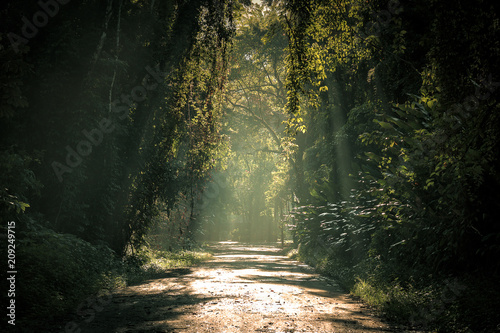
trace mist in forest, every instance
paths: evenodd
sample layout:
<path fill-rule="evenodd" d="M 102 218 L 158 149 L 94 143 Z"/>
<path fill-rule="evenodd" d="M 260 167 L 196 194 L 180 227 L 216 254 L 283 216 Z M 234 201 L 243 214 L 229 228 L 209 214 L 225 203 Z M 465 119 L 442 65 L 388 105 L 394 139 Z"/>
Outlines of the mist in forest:
<path fill-rule="evenodd" d="M 222 241 L 279 246 L 283 254 L 306 263 L 394 321 L 415 329 L 429 328 L 441 332 L 490 332 L 498 328 L 500 256 L 500 188 L 499 37 L 499 1 L 313 0 L 195 0 L 191 1 L 119 0 L 96 1 L 4 1 L 0 6 L 0 191 L 1 231 L 8 275 L 2 300 L 10 307 L 10 326 L 17 320 L 32 328 L 48 317 L 52 321 L 73 311 L 87 297 L 122 288 L 209 260 Z"/>

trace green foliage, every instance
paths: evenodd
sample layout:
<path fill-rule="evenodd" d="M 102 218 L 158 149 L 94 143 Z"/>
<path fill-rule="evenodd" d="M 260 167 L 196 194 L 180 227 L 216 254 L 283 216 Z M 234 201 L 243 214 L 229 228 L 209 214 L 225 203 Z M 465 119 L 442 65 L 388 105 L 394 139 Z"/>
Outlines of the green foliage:
<path fill-rule="evenodd" d="M 69 312 L 74 312 L 85 298 L 94 295 L 109 292 L 116 288 L 139 283 L 145 280 L 168 274 L 172 269 L 189 267 L 211 258 L 209 253 L 198 251 L 185 251 L 173 252 L 154 250 L 145 246 L 135 254 L 125 257 L 123 261 L 108 247 L 104 245 L 92 245 L 70 234 L 59 234 L 49 229 L 40 229 L 22 234 L 22 239 L 18 241 L 17 261 L 19 262 L 19 268 L 29 279 L 23 278 L 19 279 L 18 292 L 16 297 L 23 312 L 21 321 L 27 325 L 37 325 L 39 320 L 49 321 L 58 319 Z"/>
<path fill-rule="evenodd" d="M 36 177 L 33 171 L 33 167 L 38 161 L 22 151 L 16 151 L 16 146 L 12 146 L 7 149 L 0 152 L 0 178 L 2 185 L 0 189 L 0 211 L 3 218 L 7 220 L 16 219 L 23 214 L 30 205 L 28 201 L 28 197 L 35 197 L 40 194 L 40 189 L 43 187 L 41 183 Z"/>
<path fill-rule="evenodd" d="M 11 218 L 31 207 L 34 215 L 39 215 L 53 230 L 73 234 L 87 241 L 102 241 L 118 253 L 124 253 L 129 244 L 139 248 L 161 205 L 170 210 L 179 199 L 180 192 L 194 200 L 223 151 L 220 130 L 220 100 L 228 70 L 228 58 L 234 33 L 233 14 L 242 6 L 236 1 L 199 1 L 181 4 L 138 1 L 128 2 L 109 0 L 104 6 L 98 1 L 70 4 L 59 11 L 53 22 L 26 45 L 18 45 L 19 53 L 15 52 L 7 33 L 19 33 L 20 23 L 15 17 L 32 17 L 31 10 L 39 10 L 38 6 L 22 1 L 2 9 L 2 19 L 0 47 L 2 89 L 0 98 L 2 142 L 0 157 L 2 176 L 0 199 L 2 213 L 9 210 Z M 99 132 L 102 123 L 110 124 L 107 130 Z"/>
<path fill-rule="evenodd" d="M 227 83 L 223 108 L 224 136 L 228 143 L 228 149 L 225 188 L 216 185 L 221 194 L 211 200 L 203 216 L 204 229 L 211 239 L 219 240 L 218 236 L 212 239 L 212 234 L 225 235 L 244 241 L 276 241 L 282 213 L 290 200 L 289 186 L 282 177 L 286 178 L 291 165 L 290 140 L 283 133 L 285 127 L 283 123 L 287 118 L 284 108 L 286 97 L 284 80 L 285 68 L 283 61 L 286 40 L 278 20 L 276 6 L 267 7 L 255 4 L 244 11 L 237 23 L 238 30 L 235 37 L 230 72 Z"/>
<path fill-rule="evenodd" d="M 417 4 L 389 1 L 362 2 L 347 1 L 316 1 L 301 5 L 291 1 L 284 2 L 281 20 L 289 39 L 287 66 L 288 110 L 307 130 L 297 135 L 294 159 L 302 163 L 303 186 L 308 190 L 296 195 L 301 203 L 292 211 L 294 236 L 299 246 L 299 257 L 340 280 L 342 284 L 392 317 L 408 323 L 421 307 L 432 309 L 446 278 L 472 272 L 480 276 L 498 276 L 498 241 L 500 233 L 498 222 L 499 152 L 498 83 L 494 83 L 492 73 L 498 73 L 498 47 L 491 42 L 498 39 L 498 14 L 492 14 L 498 5 L 488 1 L 474 5 L 474 1 L 462 1 L 458 3 L 427 1 Z M 446 305 L 451 309 L 418 320 L 441 329 L 447 325 L 457 332 L 476 325 L 458 320 L 461 299 Z M 469 34 L 464 31 L 470 27 L 474 31 Z"/>
<path fill-rule="evenodd" d="M 20 308 L 27 310 L 26 319 L 53 318 L 75 307 L 81 299 L 104 288 L 121 285 L 145 275 L 144 271 L 164 271 L 169 268 L 197 263 L 201 257 L 193 253 L 185 253 L 161 261 L 157 253 L 150 268 L 121 263 L 121 257 L 140 248 L 148 241 L 146 235 L 157 218 L 169 214 L 176 204 L 188 202 L 187 220 L 181 232 L 185 244 L 191 244 L 191 236 L 196 228 L 197 198 L 218 162 L 225 155 L 221 132 L 221 98 L 228 71 L 229 55 L 235 30 L 233 18 L 242 7 L 239 1 L 103 1 L 89 0 L 60 6 L 57 14 L 24 45 L 12 45 L 7 33 L 23 34 L 21 17 L 31 18 L 41 7 L 26 0 L 1 7 L 0 42 L 0 137 L 0 213 L 3 219 L 16 222 L 19 232 L 19 260 L 26 275 L 20 283 Z"/>
<path fill-rule="evenodd" d="M 111 250 L 105 246 L 94 246 L 72 235 L 55 233 L 49 229 L 26 232 L 18 243 L 17 260 L 25 278 L 19 278 L 19 292 L 17 296 L 23 312 L 22 320 L 30 320 L 44 318 L 50 320 L 74 309 L 81 300 L 87 296 L 93 294 L 106 287 L 111 287 L 107 276 L 116 264 Z"/>

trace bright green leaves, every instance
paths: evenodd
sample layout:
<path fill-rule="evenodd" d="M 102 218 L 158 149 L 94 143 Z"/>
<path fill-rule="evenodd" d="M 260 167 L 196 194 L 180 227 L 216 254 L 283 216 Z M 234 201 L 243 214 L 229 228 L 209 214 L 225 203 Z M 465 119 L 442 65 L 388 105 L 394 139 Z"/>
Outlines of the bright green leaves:
<path fill-rule="evenodd" d="M 30 207 L 30 205 L 20 200 L 17 196 L 9 194 L 8 193 L 7 189 L 3 189 L 5 190 L 0 191 L 0 202 L 2 202 L 2 206 L 6 206 L 7 207 L 7 211 L 12 210 L 14 210 L 17 214 L 24 213 L 26 209 Z"/>
<path fill-rule="evenodd" d="M 307 129 L 303 118 L 299 116 L 291 116 L 287 122 L 287 129 L 291 134 L 300 132 L 301 133 L 305 133 Z"/>

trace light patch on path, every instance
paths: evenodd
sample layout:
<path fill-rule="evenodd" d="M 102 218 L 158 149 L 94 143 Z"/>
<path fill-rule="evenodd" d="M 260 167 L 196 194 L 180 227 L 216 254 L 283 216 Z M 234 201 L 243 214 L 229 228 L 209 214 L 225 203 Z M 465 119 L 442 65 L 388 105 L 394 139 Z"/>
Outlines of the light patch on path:
<path fill-rule="evenodd" d="M 129 287 L 114 293 L 113 302 L 91 322 L 82 327 L 82 332 L 105 333 L 146 332 L 184 332 L 188 333 L 211 332 L 308 332 L 314 333 L 329 332 L 375 333 L 392 331 L 388 325 L 373 315 L 370 310 L 352 299 L 341 290 L 335 282 L 315 274 L 310 267 L 299 263 L 279 254 L 279 248 L 271 246 L 260 246 L 226 242 L 210 246 L 214 253 L 214 259 L 192 269 L 177 270 L 165 278 L 152 280 L 138 286 Z"/>

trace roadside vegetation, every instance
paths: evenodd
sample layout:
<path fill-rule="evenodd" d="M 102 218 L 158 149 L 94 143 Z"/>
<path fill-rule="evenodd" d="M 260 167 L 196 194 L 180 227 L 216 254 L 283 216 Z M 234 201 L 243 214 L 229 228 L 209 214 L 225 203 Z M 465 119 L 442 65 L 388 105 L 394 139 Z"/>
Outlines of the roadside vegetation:
<path fill-rule="evenodd" d="M 211 258 L 211 254 L 205 252 L 201 249 L 169 251 L 146 245 L 122 257 L 117 256 L 110 248 L 104 245 L 94 245 L 69 234 L 60 234 L 48 229 L 23 235 L 24 240 L 20 243 L 18 255 L 19 269 L 26 278 L 19 280 L 17 301 L 22 312 L 19 316 L 19 326 L 36 327 L 46 321 L 51 322 L 81 311 L 83 300 L 109 295 L 117 289 L 143 282 L 150 279 L 168 276 L 173 270 L 190 267 Z"/>
<path fill-rule="evenodd" d="M 396 263 L 389 265 L 373 258 L 367 258 L 355 264 L 345 260 L 345 253 L 326 253 L 319 250 L 315 252 L 308 251 L 306 247 L 300 246 L 296 248 L 289 248 L 287 253 L 289 257 L 308 264 L 314 267 L 318 273 L 334 279 L 345 291 L 350 293 L 354 298 L 370 306 L 396 327 L 434 332 L 458 332 L 462 333 L 481 332 L 485 333 L 497 330 L 500 317 L 497 311 L 500 307 L 500 289 L 496 279 L 487 274 L 465 273 L 460 275 L 452 274 L 435 274 L 421 267 L 417 269 L 409 269 L 401 266 Z"/>

